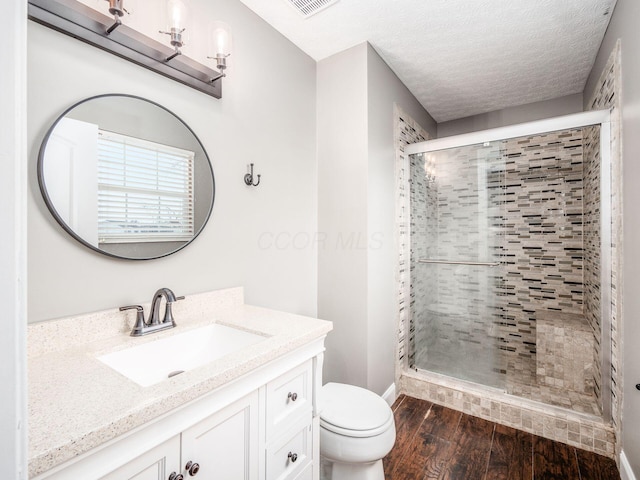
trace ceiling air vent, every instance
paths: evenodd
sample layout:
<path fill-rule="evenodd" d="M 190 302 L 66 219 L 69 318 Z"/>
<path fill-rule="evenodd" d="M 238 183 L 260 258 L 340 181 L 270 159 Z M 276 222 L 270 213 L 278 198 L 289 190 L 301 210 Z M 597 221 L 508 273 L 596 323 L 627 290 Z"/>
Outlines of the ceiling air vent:
<path fill-rule="evenodd" d="M 307 18 L 337 2 L 339 0 L 284 0 L 289 4 L 304 17 Z"/>

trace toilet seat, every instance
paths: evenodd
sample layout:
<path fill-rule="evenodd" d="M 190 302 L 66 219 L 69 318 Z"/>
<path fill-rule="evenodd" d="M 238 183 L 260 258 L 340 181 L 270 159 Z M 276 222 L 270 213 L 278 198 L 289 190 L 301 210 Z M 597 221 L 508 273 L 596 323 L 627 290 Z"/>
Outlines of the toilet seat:
<path fill-rule="evenodd" d="M 336 383 L 329 383 L 322 387 L 320 397 L 320 427 L 340 435 L 358 438 L 371 437 L 382 434 L 394 424 L 393 414 L 389 406 L 381 397 L 370 391 L 356 386 Z"/>

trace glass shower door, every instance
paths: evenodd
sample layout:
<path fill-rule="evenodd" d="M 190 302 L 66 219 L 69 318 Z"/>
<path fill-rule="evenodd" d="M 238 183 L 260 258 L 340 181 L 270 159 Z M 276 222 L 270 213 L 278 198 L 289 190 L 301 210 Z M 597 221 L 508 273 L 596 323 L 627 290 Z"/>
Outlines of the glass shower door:
<path fill-rule="evenodd" d="M 411 227 L 412 323 L 414 336 L 413 349 L 410 356 L 413 367 L 499 388 L 505 388 L 506 359 L 503 354 L 500 325 L 504 322 L 500 304 L 501 268 L 501 244 L 504 173 L 505 166 L 500 142 L 484 143 L 415 155 L 411 157 Z"/>

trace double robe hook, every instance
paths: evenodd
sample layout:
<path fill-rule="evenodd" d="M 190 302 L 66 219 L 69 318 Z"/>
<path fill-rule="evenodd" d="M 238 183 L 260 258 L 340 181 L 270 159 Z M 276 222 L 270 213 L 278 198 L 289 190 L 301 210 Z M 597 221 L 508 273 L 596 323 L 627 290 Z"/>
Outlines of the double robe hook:
<path fill-rule="evenodd" d="M 244 181 L 247 186 L 258 186 L 260 182 L 260 179 L 261 175 L 257 173 L 257 182 L 253 183 L 254 178 L 253 171 L 254 164 L 252 162 L 250 165 L 250 173 L 247 173 L 244 177 Z"/>

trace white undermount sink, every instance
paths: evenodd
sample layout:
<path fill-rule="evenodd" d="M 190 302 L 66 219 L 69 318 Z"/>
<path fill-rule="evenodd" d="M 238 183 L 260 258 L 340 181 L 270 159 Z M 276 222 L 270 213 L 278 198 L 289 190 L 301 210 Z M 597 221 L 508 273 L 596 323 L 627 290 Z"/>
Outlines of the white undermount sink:
<path fill-rule="evenodd" d="M 155 341 L 151 341 L 144 344 L 96 357 L 101 361 L 124 376 L 144 387 L 156 384 L 172 376 L 209 363 L 215 360 L 266 339 L 267 337 L 226 326 L 217 324 L 213 324 Z"/>

